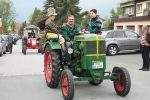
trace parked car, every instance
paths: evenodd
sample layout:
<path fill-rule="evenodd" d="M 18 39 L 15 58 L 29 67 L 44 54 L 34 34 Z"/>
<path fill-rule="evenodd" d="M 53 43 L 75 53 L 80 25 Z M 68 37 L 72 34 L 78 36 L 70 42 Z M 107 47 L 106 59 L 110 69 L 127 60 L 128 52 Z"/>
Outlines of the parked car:
<path fill-rule="evenodd" d="M 108 31 L 102 31 L 102 36 L 106 38 L 106 54 L 111 55 L 112 55 L 112 56 L 117 54 L 119 51 L 126 50 L 133 50 L 140 51 L 140 39 L 141 39 L 140 35 L 139 35 L 133 31 L 131 30 L 110 30 Z"/>
<path fill-rule="evenodd" d="M 6 52 L 9 52 L 8 47 L 8 35 L 2 35 L 3 40 L 6 42 Z"/>
<path fill-rule="evenodd" d="M 6 43 L 3 39 L 1 35 L 0 36 L 0 57 L 4 54 L 6 54 Z"/>

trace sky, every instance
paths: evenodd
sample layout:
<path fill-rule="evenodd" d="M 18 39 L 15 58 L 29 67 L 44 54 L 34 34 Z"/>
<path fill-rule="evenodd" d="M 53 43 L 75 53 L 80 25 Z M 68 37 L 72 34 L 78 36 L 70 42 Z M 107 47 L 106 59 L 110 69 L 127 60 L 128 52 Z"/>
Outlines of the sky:
<path fill-rule="evenodd" d="M 122 1 L 120 0 L 80 0 L 79 5 L 80 8 L 81 6 L 82 10 L 82 11 L 86 11 L 86 10 L 90 11 L 92 9 L 97 9 L 98 13 L 99 16 L 100 14 L 100 17 L 105 19 L 107 17 L 105 16 L 110 16 L 110 11 L 113 7 L 115 10 L 118 5 L 119 7 L 119 3 Z M 12 3 L 13 1 L 15 7 L 18 14 L 18 16 L 16 18 L 16 22 L 19 23 L 23 23 L 21 22 L 26 21 L 28 22 L 29 18 L 29 15 L 32 14 L 36 6 L 39 9 L 43 10 L 44 8 L 43 9 L 44 1 L 46 0 L 12 0 Z"/>

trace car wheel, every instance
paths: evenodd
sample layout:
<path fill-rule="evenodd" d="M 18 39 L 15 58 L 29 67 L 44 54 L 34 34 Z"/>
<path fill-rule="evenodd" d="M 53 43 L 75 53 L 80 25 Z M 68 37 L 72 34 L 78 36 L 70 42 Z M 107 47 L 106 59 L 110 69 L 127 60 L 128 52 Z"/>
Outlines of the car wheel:
<path fill-rule="evenodd" d="M 107 50 L 108 55 L 113 56 L 117 54 L 118 52 L 118 47 L 115 45 L 110 45 Z"/>

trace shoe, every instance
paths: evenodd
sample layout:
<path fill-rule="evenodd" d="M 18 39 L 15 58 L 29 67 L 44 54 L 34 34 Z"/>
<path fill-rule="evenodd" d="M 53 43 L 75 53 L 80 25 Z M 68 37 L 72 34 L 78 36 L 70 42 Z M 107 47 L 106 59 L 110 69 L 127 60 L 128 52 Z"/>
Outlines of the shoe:
<path fill-rule="evenodd" d="M 144 68 L 143 67 L 138 70 L 143 70 Z"/>
<path fill-rule="evenodd" d="M 141 71 L 150 71 L 148 70 L 150 69 L 146 68 Z"/>
<path fill-rule="evenodd" d="M 42 71 L 45 72 L 45 70 Z"/>

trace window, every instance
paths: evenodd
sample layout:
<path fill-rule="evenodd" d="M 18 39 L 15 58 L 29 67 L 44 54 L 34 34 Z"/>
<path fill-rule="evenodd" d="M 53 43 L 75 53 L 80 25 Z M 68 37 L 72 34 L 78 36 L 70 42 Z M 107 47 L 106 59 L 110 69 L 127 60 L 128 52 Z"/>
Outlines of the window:
<path fill-rule="evenodd" d="M 114 34 L 114 38 L 122 38 L 126 37 L 124 31 L 116 31 Z"/>
<path fill-rule="evenodd" d="M 125 8 L 125 13 L 129 15 L 134 15 L 134 7 L 127 7 L 129 8 Z"/>
<path fill-rule="evenodd" d="M 148 3 L 147 4 L 147 9 L 150 10 L 150 2 Z"/>
<path fill-rule="evenodd" d="M 141 13 L 142 11 L 142 4 L 138 4 L 137 7 L 137 13 Z"/>
<path fill-rule="evenodd" d="M 106 38 L 113 38 L 114 32 L 108 32 L 106 36 Z"/>
<path fill-rule="evenodd" d="M 137 34 L 131 31 L 125 31 L 125 32 L 127 36 L 127 37 L 132 38 L 137 38 L 139 36 Z"/>

